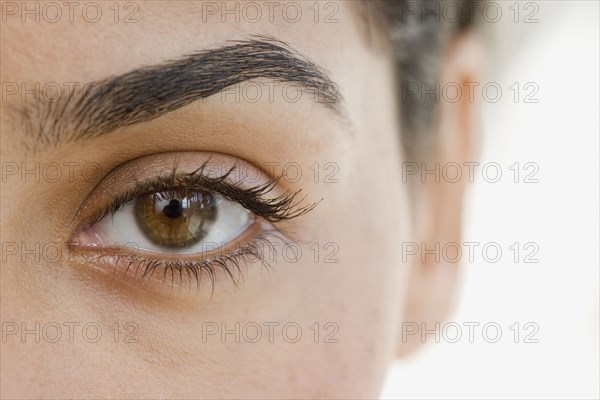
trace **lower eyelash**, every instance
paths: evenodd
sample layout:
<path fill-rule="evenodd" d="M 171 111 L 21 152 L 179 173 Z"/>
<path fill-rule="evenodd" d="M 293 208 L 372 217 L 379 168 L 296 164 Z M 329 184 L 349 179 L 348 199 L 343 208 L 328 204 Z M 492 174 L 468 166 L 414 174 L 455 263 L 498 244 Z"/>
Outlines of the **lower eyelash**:
<path fill-rule="evenodd" d="M 208 278 L 211 284 L 211 298 L 217 281 L 217 274 L 219 270 L 223 270 L 238 288 L 244 277 L 243 267 L 252 262 L 259 262 L 268 271 L 271 267 L 268 255 L 274 253 L 268 253 L 266 258 L 264 252 L 274 252 L 273 240 L 280 237 L 273 232 L 264 232 L 254 238 L 245 242 L 239 247 L 229 252 L 206 259 L 175 260 L 173 261 L 156 259 L 133 253 L 118 255 L 113 255 L 110 248 L 99 250 L 94 261 L 107 262 L 114 265 L 115 272 L 126 275 L 132 273 L 134 278 L 140 281 L 152 279 L 160 279 L 164 284 L 170 281 L 171 289 L 176 286 L 182 289 L 186 279 L 191 289 L 193 282 L 198 290 L 202 282 Z M 120 263 L 126 265 L 125 271 L 118 272 Z M 156 276 L 158 271 L 162 271 L 160 278 Z"/>

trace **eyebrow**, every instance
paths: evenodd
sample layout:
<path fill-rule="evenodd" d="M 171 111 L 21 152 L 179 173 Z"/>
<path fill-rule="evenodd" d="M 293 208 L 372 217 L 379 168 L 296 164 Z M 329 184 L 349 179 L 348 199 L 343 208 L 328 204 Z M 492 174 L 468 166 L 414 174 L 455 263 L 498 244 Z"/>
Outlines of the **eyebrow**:
<path fill-rule="evenodd" d="M 17 123 L 25 129 L 25 136 L 34 139 L 33 151 L 39 146 L 58 146 L 63 143 L 93 138 L 112 132 L 120 128 L 152 120 L 196 101 L 216 94 L 229 87 L 249 80 L 262 78 L 298 85 L 299 91 L 313 94 L 316 102 L 329 109 L 346 121 L 342 98 L 335 83 L 330 79 L 324 69 L 291 49 L 288 44 L 269 36 L 259 36 L 252 39 L 229 42 L 226 46 L 197 52 L 177 60 L 134 70 L 121 75 L 84 85 L 84 89 L 75 89 L 53 101 L 24 103 L 16 108 Z M 31 150 L 31 146 L 24 142 L 25 147 Z"/>

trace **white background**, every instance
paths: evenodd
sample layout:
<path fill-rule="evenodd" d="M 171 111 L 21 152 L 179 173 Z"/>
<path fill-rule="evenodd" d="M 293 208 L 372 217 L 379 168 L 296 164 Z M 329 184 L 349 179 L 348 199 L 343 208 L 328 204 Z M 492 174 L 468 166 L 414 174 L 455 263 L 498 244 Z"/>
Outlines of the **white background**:
<path fill-rule="evenodd" d="M 467 326 L 463 326 L 462 338 L 456 343 L 430 341 L 417 353 L 396 363 L 390 371 L 382 396 L 388 398 L 599 398 L 599 390 L 599 57 L 599 4 L 595 1 L 558 1 L 538 2 L 537 24 L 514 23 L 508 9 L 511 2 L 502 2 L 503 19 L 492 27 L 496 56 L 490 59 L 493 68 L 488 81 L 499 82 L 504 92 L 498 104 L 486 103 L 484 110 L 484 135 L 480 163 L 498 162 L 504 174 L 498 183 L 486 183 L 480 171 L 470 189 L 466 210 L 464 241 L 499 243 L 504 251 L 500 262 L 488 264 L 476 250 L 476 262 L 463 262 L 464 277 L 458 307 L 448 321 L 482 323 L 475 331 L 474 342 L 469 343 Z M 535 82 L 539 87 L 537 104 L 515 103 L 509 87 L 513 82 Z M 539 244 L 538 263 L 515 263 L 508 247 L 514 242 Z M 513 183 L 514 173 L 507 168 L 515 163 L 535 162 L 539 167 L 537 183 Z M 498 343 L 487 343 L 480 328 L 487 322 L 497 322 L 504 331 Z M 539 343 L 523 343 L 525 322 L 537 323 L 539 330 L 534 337 Z M 508 328 L 515 322 L 521 323 L 519 343 L 514 343 L 514 332 Z M 493 338 L 495 332 L 491 328 L 488 335 Z M 452 338 L 456 331 L 447 331 Z"/>

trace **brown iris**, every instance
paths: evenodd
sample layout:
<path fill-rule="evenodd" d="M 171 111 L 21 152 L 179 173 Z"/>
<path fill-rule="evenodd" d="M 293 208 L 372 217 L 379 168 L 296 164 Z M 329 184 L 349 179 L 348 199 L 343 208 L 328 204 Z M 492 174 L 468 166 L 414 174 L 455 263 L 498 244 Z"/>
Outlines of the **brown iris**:
<path fill-rule="evenodd" d="M 217 215 L 217 203 L 215 197 L 208 192 L 202 191 L 171 191 L 156 193 L 144 196 L 135 203 L 135 217 L 140 228 L 147 238 L 155 244 L 170 247 L 186 247 L 196 243 L 206 236 L 210 227 Z"/>

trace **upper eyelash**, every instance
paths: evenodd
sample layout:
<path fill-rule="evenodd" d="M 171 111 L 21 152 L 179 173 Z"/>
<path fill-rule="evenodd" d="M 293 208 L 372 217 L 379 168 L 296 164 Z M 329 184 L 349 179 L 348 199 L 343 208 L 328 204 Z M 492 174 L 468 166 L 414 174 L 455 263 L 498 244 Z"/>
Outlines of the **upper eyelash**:
<path fill-rule="evenodd" d="M 170 175 L 159 177 L 144 181 L 136 181 L 135 186 L 126 192 L 112 198 L 109 205 L 90 219 L 86 226 L 91 226 L 109 214 L 113 215 L 128 203 L 144 195 L 160 192 L 187 190 L 203 190 L 216 193 L 231 201 L 235 201 L 248 210 L 270 222 L 278 222 L 295 218 L 303 215 L 311 211 L 317 206 L 318 202 L 303 206 L 299 205 L 305 200 L 306 196 L 297 200 L 301 190 L 294 192 L 287 192 L 274 198 L 268 199 L 264 197 L 275 188 L 281 177 L 271 179 L 265 183 L 253 188 L 243 188 L 227 179 L 237 169 L 237 163 L 223 175 L 216 177 L 210 177 L 204 173 L 210 161 L 206 161 L 197 169 L 189 173 L 177 172 L 177 164 L 174 165 Z"/>

